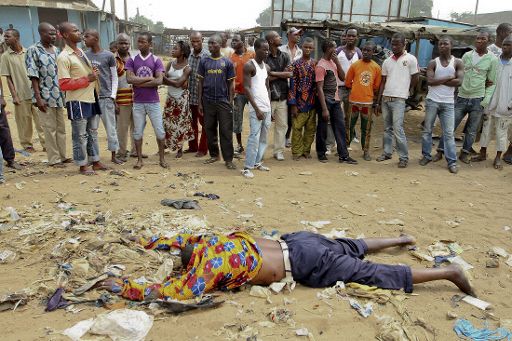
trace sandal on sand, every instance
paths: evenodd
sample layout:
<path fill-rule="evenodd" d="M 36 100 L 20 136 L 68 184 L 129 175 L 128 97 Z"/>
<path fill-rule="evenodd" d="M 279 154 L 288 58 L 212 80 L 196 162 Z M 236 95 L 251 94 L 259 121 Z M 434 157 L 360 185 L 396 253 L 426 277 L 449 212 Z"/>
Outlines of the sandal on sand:
<path fill-rule="evenodd" d="M 216 162 L 219 161 L 219 158 L 215 157 L 211 157 L 213 158 L 210 158 L 204 161 L 204 164 L 211 164 Z"/>
<path fill-rule="evenodd" d="M 233 162 L 229 161 L 225 163 L 227 169 L 233 170 L 237 168 L 235 164 Z"/>
<path fill-rule="evenodd" d="M 97 173 L 93 170 L 89 169 L 85 170 L 81 170 L 80 173 L 81 174 L 87 176 L 97 175 L 95 174 Z"/>

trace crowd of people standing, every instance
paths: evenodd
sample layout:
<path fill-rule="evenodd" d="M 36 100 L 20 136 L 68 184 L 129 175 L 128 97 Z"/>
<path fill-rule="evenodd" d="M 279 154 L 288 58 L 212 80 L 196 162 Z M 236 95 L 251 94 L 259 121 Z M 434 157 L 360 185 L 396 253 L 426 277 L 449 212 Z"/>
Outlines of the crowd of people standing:
<path fill-rule="evenodd" d="M 383 153 L 375 159 L 379 162 L 391 159 L 394 151 L 398 154 L 398 168 L 407 168 L 409 161 L 408 145 L 404 127 L 406 101 L 419 81 L 420 70 L 416 58 L 407 52 L 405 35 L 398 33 L 391 38 L 391 54 L 380 66 L 374 59 L 376 44 L 368 39 L 359 46 L 357 29 L 347 29 L 339 46 L 329 38 L 322 40 L 320 59 L 314 60 L 315 41 L 310 37 L 301 38 L 303 31 L 292 27 L 287 32 L 288 43 L 283 45 L 281 37 L 276 31 L 268 31 L 263 38 L 246 40 L 242 33 L 236 33 L 230 39 L 225 32 L 208 37 L 206 50 L 200 32 L 191 33 L 189 41 L 179 40 L 171 49 L 172 60 L 166 65 L 152 51 L 152 34 L 142 32 L 136 37 L 138 53 L 132 55 L 129 35 L 121 34 L 110 45 L 110 52 L 101 48 L 99 32 L 91 29 L 81 32 L 75 24 L 65 21 L 57 28 L 46 22 L 38 26 L 40 41 L 27 49 L 21 45 L 19 32 L 14 28 L 7 29 L 3 35 L 6 47 L 1 56 L 0 73 L 6 78 L 13 105 L 20 146 L 29 153 L 35 151 L 32 138 L 34 128 L 51 167 L 62 168 L 73 162 L 78 166 L 80 174 L 89 175 L 109 168 L 101 162 L 98 135 L 100 120 L 105 128 L 110 159 L 113 164 L 125 164 L 130 156 L 137 158 L 134 168 L 140 170 L 144 166 L 143 140 L 147 117 L 152 123 L 158 148 L 159 166 L 167 168 L 165 149 L 176 151 L 176 159 L 189 152 L 198 157 L 209 156 L 203 163 L 211 164 L 223 159 L 228 169 L 237 169 L 232 159 L 246 157 L 241 174 L 248 179 L 254 177 L 253 170 L 270 171 L 263 161 L 273 123 L 273 157 L 279 161 L 285 160 L 286 148 L 290 148 L 293 160 L 310 159 L 313 141 L 318 161 L 328 163 L 328 155 L 336 153 L 339 162 L 353 165 L 359 162 L 349 154 L 351 142 L 360 140 L 363 160 L 371 162 L 370 143 L 374 117 L 382 114 L 384 124 Z M 445 157 L 450 173 L 458 173 L 457 160 L 465 163 L 485 161 L 492 132 L 496 135 L 496 156 L 493 163 L 496 170 L 503 167 L 502 161 L 512 164 L 512 146 L 509 142 L 512 118 L 512 24 L 498 25 L 496 40 L 492 45 L 489 32 L 478 32 L 474 48 L 459 59 L 452 55 L 453 40 L 447 35 L 437 41 L 439 56 L 429 63 L 426 71 L 428 90 L 422 136 L 422 156 L 419 162 L 422 166 Z M 6 117 L 4 94 L 0 81 L 0 155 L 9 167 L 19 169 Z M 457 157 L 454 132 L 467 115 L 463 145 Z M 438 116 L 442 131 L 437 153 L 432 157 L 432 131 Z M 71 122 L 72 159 L 67 157 L 65 113 Z M 248 105 L 250 130 L 245 149 L 242 135 L 245 109 Z M 162 109 L 158 90 L 161 85 L 167 86 L 167 98 Z M 481 129 L 480 152 L 472 157 L 473 145 Z M 55 46 L 58 32 L 65 42 L 63 50 Z M 0 182 L 5 181 L 0 163 Z M 360 119 L 360 133 L 355 129 Z M 85 51 L 78 46 L 81 42 L 86 47 Z"/>

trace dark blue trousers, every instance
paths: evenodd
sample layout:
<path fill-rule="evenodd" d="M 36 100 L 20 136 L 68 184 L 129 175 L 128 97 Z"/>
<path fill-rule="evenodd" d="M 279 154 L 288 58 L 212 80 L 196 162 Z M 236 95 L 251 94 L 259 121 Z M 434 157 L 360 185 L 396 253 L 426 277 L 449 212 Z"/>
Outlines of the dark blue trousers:
<path fill-rule="evenodd" d="M 286 234 L 281 237 L 288 245 L 293 278 L 297 282 L 307 286 L 316 288 L 333 286 L 338 280 L 346 283 L 353 282 L 385 289 L 398 290 L 403 289 L 409 294 L 413 289 L 412 274 L 409 266 L 378 264 L 362 260 L 368 249 L 366 244 L 363 240 L 343 239 L 330 239 L 318 234 L 307 232 L 295 232 L 297 233 Z"/>
<path fill-rule="evenodd" d="M 339 100 L 337 101 L 326 99 L 326 103 L 329 114 L 329 118 L 335 139 L 339 158 L 345 158 L 349 156 L 349 154 L 346 143 L 346 129 L 344 121 L 344 113 Z M 320 156 L 325 155 L 327 149 L 326 146 L 328 123 L 322 116 L 322 110 L 319 104 L 317 107 L 318 120 L 316 136 L 316 147 L 317 155 Z"/>

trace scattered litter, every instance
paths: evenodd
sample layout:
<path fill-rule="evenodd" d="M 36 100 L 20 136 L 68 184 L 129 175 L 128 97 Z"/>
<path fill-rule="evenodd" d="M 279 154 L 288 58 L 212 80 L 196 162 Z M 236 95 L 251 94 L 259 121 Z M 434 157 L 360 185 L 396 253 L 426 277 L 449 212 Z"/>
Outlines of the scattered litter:
<path fill-rule="evenodd" d="M 486 261 L 486 268 L 497 268 L 499 267 L 499 263 L 498 259 L 494 258 L 491 258 Z"/>
<path fill-rule="evenodd" d="M 65 300 L 62 296 L 64 292 L 64 289 L 60 286 L 50 298 L 48 301 L 45 311 L 50 312 L 55 311 L 55 310 L 67 307 L 69 304 L 69 302 Z"/>
<path fill-rule="evenodd" d="M 379 221 L 378 223 L 382 225 L 395 225 L 404 226 L 405 224 L 402 220 L 398 219 L 391 219 L 393 220 L 385 221 Z"/>
<path fill-rule="evenodd" d="M 167 311 L 167 312 L 175 314 L 179 314 L 187 311 L 199 309 L 208 309 L 215 308 L 219 306 L 225 302 L 223 301 L 214 301 L 214 297 L 210 295 L 207 295 L 202 298 L 200 302 L 188 303 L 174 300 L 170 301 L 160 300 L 152 301 L 159 305 Z"/>
<path fill-rule="evenodd" d="M 310 334 L 307 328 L 301 328 L 296 330 L 295 331 L 296 335 L 299 336 L 308 336 Z"/>
<path fill-rule="evenodd" d="M 277 294 L 281 292 L 283 290 L 286 285 L 286 283 L 284 282 L 273 282 L 269 287 L 273 292 Z"/>
<path fill-rule="evenodd" d="M 380 213 L 385 213 L 386 211 L 386 209 L 382 207 L 378 208 L 375 210 L 375 212 Z"/>
<path fill-rule="evenodd" d="M 250 219 L 254 217 L 254 215 L 252 214 L 239 214 L 237 217 L 237 218 L 245 221 L 249 221 Z"/>
<path fill-rule="evenodd" d="M 493 247 L 491 250 L 493 253 L 501 257 L 506 258 L 508 257 L 508 254 L 503 248 L 499 247 Z"/>
<path fill-rule="evenodd" d="M 491 306 L 491 304 L 482 300 L 479 299 L 468 295 L 461 299 L 463 301 L 478 308 L 482 310 L 486 310 L 490 308 Z"/>
<path fill-rule="evenodd" d="M 428 262 L 433 262 L 435 261 L 434 257 L 428 255 L 420 252 L 416 250 L 413 250 L 409 252 L 411 255 L 421 260 L 430 261 Z"/>
<path fill-rule="evenodd" d="M 329 233 L 323 234 L 322 235 L 328 238 L 334 239 L 345 238 L 346 238 L 346 230 L 338 230 L 333 228 Z"/>
<path fill-rule="evenodd" d="M 355 171 L 345 171 L 345 174 L 348 176 L 359 176 L 359 173 Z"/>
<path fill-rule="evenodd" d="M 304 176 L 312 176 L 313 174 L 312 172 L 308 171 L 302 171 L 304 172 L 300 172 L 299 175 Z"/>
<path fill-rule="evenodd" d="M 509 226 L 504 226 L 503 229 L 505 231 L 510 231 L 512 228 Z"/>
<path fill-rule="evenodd" d="M 512 254 L 506 262 L 507 265 L 511 267 L 512 267 Z"/>
<path fill-rule="evenodd" d="M 204 197 L 209 199 L 210 200 L 217 200 L 221 197 L 216 194 L 212 193 L 207 194 L 207 193 L 200 192 L 196 192 L 195 194 L 194 192 L 194 196 L 199 197 Z"/>
<path fill-rule="evenodd" d="M 255 297 L 262 298 L 266 299 L 269 304 L 272 304 L 272 302 L 270 298 L 272 294 L 271 292 L 268 288 L 260 286 L 255 286 L 257 285 L 253 286 L 252 285 L 249 295 Z"/>
<path fill-rule="evenodd" d="M 462 257 L 458 256 L 454 257 L 449 257 L 448 260 L 450 263 L 457 264 L 461 266 L 463 270 L 468 271 L 466 270 L 470 270 L 474 268 L 471 264 L 467 263 Z"/>
<path fill-rule="evenodd" d="M 461 246 L 458 243 L 454 242 L 453 242 L 448 244 L 448 247 L 451 252 L 458 255 L 462 254 L 464 251 Z"/>
<path fill-rule="evenodd" d="M 102 193 L 103 191 L 104 190 L 99 187 L 94 187 L 92 190 L 93 193 Z"/>
<path fill-rule="evenodd" d="M 261 321 L 256 324 L 260 327 L 267 328 L 273 328 L 277 325 L 275 323 L 268 321 Z"/>
<path fill-rule="evenodd" d="M 164 199 L 162 200 L 161 201 L 161 205 L 175 208 L 176 209 L 188 209 L 199 210 L 201 209 L 199 205 L 197 200 L 180 199 L 178 200 L 168 199 Z"/>
<path fill-rule="evenodd" d="M 166 258 L 162 264 L 160 266 L 157 271 L 155 275 L 156 282 L 159 283 L 163 283 L 171 276 L 173 271 L 174 263 L 172 258 Z"/>
<path fill-rule="evenodd" d="M 380 304 L 385 304 L 391 299 L 392 295 L 391 291 L 372 286 L 369 286 L 357 283 L 347 283 L 345 290 L 348 295 L 353 296 L 374 300 L 376 302 Z"/>
<path fill-rule="evenodd" d="M 419 185 L 422 183 L 418 180 L 411 180 L 410 183 L 414 185 Z"/>
<path fill-rule="evenodd" d="M 313 228 L 319 229 L 323 228 L 326 224 L 327 225 L 331 224 L 331 221 L 308 221 L 302 220 L 304 221 L 300 221 L 300 223 L 306 226 L 315 227 Z"/>
<path fill-rule="evenodd" d="M 469 339 L 477 341 L 498 340 L 506 339 L 509 340 L 512 338 L 512 333 L 508 330 L 504 328 L 498 328 L 495 330 L 491 330 L 487 328 L 487 326 L 481 329 L 475 328 L 470 321 L 463 319 L 458 319 L 453 328 L 455 332 L 459 338 Z"/>
<path fill-rule="evenodd" d="M 82 321 L 63 331 L 62 334 L 68 336 L 74 341 L 80 340 L 80 338 L 89 332 L 92 334 L 109 336 L 113 341 L 143 341 L 153 324 L 153 317 L 142 311 L 125 309 L 119 309 L 106 314 L 99 315 L 94 319 L 90 319 Z"/>
<path fill-rule="evenodd" d="M 285 308 L 273 308 L 269 314 L 268 315 L 269 319 L 273 322 L 278 324 L 283 323 L 288 323 L 293 322 L 292 318 L 293 314 L 293 312 Z"/>
<path fill-rule="evenodd" d="M 279 231 L 275 229 L 270 232 L 264 231 L 261 232 L 261 235 L 264 237 L 268 237 L 272 238 L 276 237 L 279 233 Z"/>
<path fill-rule="evenodd" d="M 26 305 L 28 301 L 28 296 L 24 293 L 12 293 L 5 296 L 0 299 L 0 313 L 1 311 L 12 310 L 16 310 L 16 308 L 20 305 Z"/>
<path fill-rule="evenodd" d="M 9 212 L 11 221 L 15 222 L 21 219 L 17 212 L 15 208 L 11 207 L 6 207 L 5 210 Z"/>
<path fill-rule="evenodd" d="M 353 299 L 349 299 L 349 302 L 352 308 L 356 310 L 362 317 L 366 318 L 370 316 L 372 314 L 373 310 L 373 306 L 371 302 L 368 303 L 363 307 L 357 300 Z"/>
<path fill-rule="evenodd" d="M 447 313 L 447 319 L 450 320 L 454 320 L 458 318 L 458 316 L 455 312 L 449 311 Z"/>
<path fill-rule="evenodd" d="M 459 218 L 457 217 L 453 220 L 445 221 L 446 224 L 450 227 L 455 228 L 459 226 L 464 220 L 464 218 Z"/>
<path fill-rule="evenodd" d="M 377 317 L 378 321 L 379 330 L 376 336 L 377 339 L 383 341 L 404 341 L 413 340 L 409 336 L 410 333 L 408 331 L 401 323 L 389 316 L 385 315 L 381 317 Z"/>
<path fill-rule="evenodd" d="M 15 182 L 15 187 L 19 190 L 21 190 L 25 187 L 23 186 L 27 183 L 24 181 L 16 183 Z"/>
<path fill-rule="evenodd" d="M 15 260 L 16 256 L 16 253 L 12 251 L 8 250 L 3 250 L 5 251 L 0 251 L 0 263 L 7 263 Z"/>
<path fill-rule="evenodd" d="M 76 288 L 73 292 L 74 295 L 81 295 L 92 288 L 93 286 L 102 281 L 107 279 L 109 277 L 107 274 L 103 274 L 89 281 L 85 284 L 77 289 Z"/>

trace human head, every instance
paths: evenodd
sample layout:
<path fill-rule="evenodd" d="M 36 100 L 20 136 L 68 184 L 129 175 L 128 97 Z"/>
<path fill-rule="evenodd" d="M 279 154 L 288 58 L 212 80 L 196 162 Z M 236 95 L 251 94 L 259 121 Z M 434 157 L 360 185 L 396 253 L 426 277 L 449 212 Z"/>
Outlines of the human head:
<path fill-rule="evenodd" d="M 340 41 L 341 45 L 342 46 L 346 45 L 346 36 L 347 30 L 344 30 L 341 35 L 340 37 Z"/>
<path fill-rule="evenodd" d="M 372 40 L 369 40 L 365 42 L 361 51 L 361 53 L 362 51 L 363 61 L 367 62 L 371 61 L 373 56 L 375 52 L 376 45 L 375 44 Z"/>
<path fill-rule="evenodd" d="M 194 248 L 194 244 L 187 244 L 181 251 L 181 258 L 182 266 L 185 270 L 186 269 L 191 260 Z"/>
<path fill-rule="evenodd" d="M 506 37 L 505 37 L 502 43 L 502 57 L 510 59 L 511 57 L 512 59 L 512 34 Z"/>
<path fill-rule="evenodd" d="M 267 41 L 267 40 L 261 38 L 257 38 L 254 44 L 255 55 L 255 59 L 259 61 L 262 61 L 266 59 L 269 53 L 269 45 Z"/>
<path fill-rule="evenodd" d="M 396 55 L 400 55 L 404 52 L 406 39 L 405 40 L 405 36 L 401 33 L 394 33 L 392 37 L 391 42 L 392 52 Z"/>
<path fill-rule="evenodd" d="M 231 47 L 236 51 L 243 51 L 245 43 L 245 37 L 244 35 L 240 33 L 236 33 L 235 35 L 234 33 L 231 43 Z"/>
<path fill-rule="evenodd" d="M 252 47 L 253 47 L 255 42 L 255 37 L 252 36 L 248 38 L 248 45 Z"/>
<path fill-rule="evenodd" d="M 490 33 L 485 31 L 482 31 L 478 33 L 478 34 L 475 41 L 475 47 L 477 51 L 482 52 L 486 51 L 488 45 L 490 40 Z"/>
<path fill-rule="evenodd" d="M 497 27 L 496 32 L 496 44 L 498 45 L 502 43 L 505 38 L 512 34 L 512 24 L 508 23 L 502 23 Z"/>
<path fill-rule="evenodd" d="M 117 41 L 113 41 L 109 43 L 109 48 L 110 52 L 115 53 L 113 54 L 117 53 L 118 50 L 117 45 Z"/>
<path fill-rule="evenodd" d="M 117 51 L 124 55 L 128 53 L 130 48 L 130 37 L 125 33 L 120 33 L 117 37 L 116 44 L 117 42 Z"/>
<path fill-rule="evenodd" d="M 358 37 L 358 31 L 355 29 L 353 28 L 346 30 L 345 41 L 348 48 L 353 48 L 355 45 L 357 41 Z"/>
<path fill-rule="evenodd" d="M 219 33 L 219 34 L 221 38 L 221 47 L 223 48 L 227 47 L 227 42 L 229 38 L 227 33 L 226 32 L 223 32 Z"/>
<path fill-rule="evenodd" d="M 1 34 L 5 33 L 3 32 L 3 28 L 0 27 L 0 34 Z"/>
<path fill-rule="evenodd" d="M 335 52 L 336 45 L 334 41 L 328 38 L 324 40 L 321 47 L 322 49 L 323 55 L 325 59 L 330 59 Z"/>
<path fill-rule="evenodd" d="M 81 33 L 76 24 L 69 22 L 64 22 L 59 25 L 59 31 L 62 36 L 68 45 L 69 44 L 76 44 L 82 41 L 82 37 Z"/>
<path fill-rule="evenodd" d="M 189 38 L 190 42 L 190 44 L 192 47 L 194 52 L 197 53 L 201 52 L 203 47 L 203 43 L 202 34 L 199 32 L 196 31 L 191 33 Z"/>
<path fill-rule="evenodd" d="M 20 35 L 18 30 L 9 28 L 9 29 L 6 30 L 4 36 L 4 40 L 7 46 L 8 46 L 12 49 L 18 45 L 19 43 L 19 41 Z"/>
<path fill-rule="evenodd" d="M 439 38 L 438 45 L 438 50 L 440 55 L 444 55 L 447 56 L 451 55 L 451 50 L 453 45 L 453 41 L 451 37 L 449 36 L 442 36 Z"/>
<path fill-rule="evenodd" d="M 303 56 L 307 58 L 310 58 L 314 50 L 315 50 L 314 41 L 311 37 L 307 37 L 303 39 L 302 46 Z"/>
<path fill-rule="evenodd" d="M 182 40 L 180 40 L 174 45 L 170 55 L 174 58 L 178 58 L 182 57 L 186 59 L 188 58 L 191 52 L 190 45 L 186 42 Z"/>
<path fill-rule="evenodd" d="M 288 29 L 287 34 L 288 41 L 294 43 L 292 44 L 296 44 L 299 42 L 302 32 L 303 32 L 302 29 L 298 29 L 294 27 L 292 27 Z"/>
<path fill-rule="evenodd" d="M 220 54 L 220 50 L 222 42 L 222 38 L 221 35 L 217 34 L 215 34 L 209 38 L 208 43 L 208 47 L 209 51 L 212 56 L 217 56 Z"/>
<path fill-rule="evenodd" d="M 275 48 L 276 48 L 282 45 L 282 43 L 281 36 L 275 31 L 270 31 L 265 35 L 265 39 L 266 39 L 268 43 L 270 48 L 274 47 Z"/>
<path fill-rule="evenodd" d="M 57 33 L 55 27 L 47 22 L 43 22 L 38 25 L 38 30 L 41 42 L 45 44 L 49 44 L 53 45 L 55 42 L 57 37 Z"/>
<path fill-rule="evenodd" d="M 142 32 L 144 33 L 140 33 L 137 39 L 137 45 L 140 52 L 144 54 L 149 52 L 152 45 L 152 37 L 151 33 L 147 32 Z"/>
<path fill-rule="evenodd" d="M 95 47 L 99 45 L 99 34 L 97 30 L 91 29 L 87 29 L 84 33 L 84 43 L 86 47 L 91 48 Z"/>

